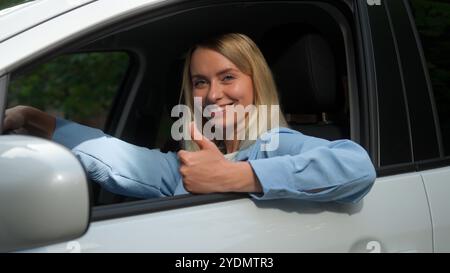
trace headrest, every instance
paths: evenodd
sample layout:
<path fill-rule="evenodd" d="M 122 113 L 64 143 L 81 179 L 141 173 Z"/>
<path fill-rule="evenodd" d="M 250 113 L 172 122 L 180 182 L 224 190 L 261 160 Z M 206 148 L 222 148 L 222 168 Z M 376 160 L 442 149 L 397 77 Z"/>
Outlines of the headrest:
<path fill-rule="evenodd" d="M 329 44 L 321 35 L 313 33 L 308 33 L 286 46 L 277 59 L 272 61 L 272 70 L 280 93 L 281 105 L 285 113 L 290 114 L 308 114 L 334 111 L 337 107 L 337 95 L 335 59 Z"/>

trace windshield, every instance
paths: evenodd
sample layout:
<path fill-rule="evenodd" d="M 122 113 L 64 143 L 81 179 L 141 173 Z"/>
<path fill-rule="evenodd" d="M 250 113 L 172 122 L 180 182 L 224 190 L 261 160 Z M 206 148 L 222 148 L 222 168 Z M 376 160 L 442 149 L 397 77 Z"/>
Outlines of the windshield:
<path fill-rule="evenodd" d="M 1 10 L 12 7 L 19 4 L 24 4 L 22 3 L 33 1 L 31 0 L 0 0 L 0 10 Z"/>

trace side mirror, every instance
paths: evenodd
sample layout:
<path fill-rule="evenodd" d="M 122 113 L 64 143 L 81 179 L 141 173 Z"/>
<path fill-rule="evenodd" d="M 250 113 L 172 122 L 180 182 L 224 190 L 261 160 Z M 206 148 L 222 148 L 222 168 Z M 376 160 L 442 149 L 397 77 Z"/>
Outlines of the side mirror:
<path fill-rule="evenodd" d="M 89 191 L 87 180 L 83 167 L 74 155 L 68 150 L 62 146 L 47 140 L 29 136 L 13 135 L 0 136 L 0 252 L 7 252 L 32 248 L 74 239 L 79 237 L 87 231 L 90 214 Z"/>

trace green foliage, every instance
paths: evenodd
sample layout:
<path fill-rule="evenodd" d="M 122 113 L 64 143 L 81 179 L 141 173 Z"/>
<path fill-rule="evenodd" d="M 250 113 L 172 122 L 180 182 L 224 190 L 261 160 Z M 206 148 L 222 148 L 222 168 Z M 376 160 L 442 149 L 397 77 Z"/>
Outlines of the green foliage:
<path fill-rule="evenodd" d="M 108 52 L 104 53 L 86 53 L 61 56 L 51 61 L 37 67 L 31 72 L 17 78 L 11 82 L 8 94 L 8 107 L 20 104 L 25 105 L 30 105 L 49 112 L 56 113 L 66 118 L 85 123 L 90 119 L 105 118 L 110 109 L 114 97 L 128 68 L 129 57 L 126 53 Z"/>
<path fill-rule="evenodd" d="M 412 6 L 414 10 L 416 24 L 421 37 L 422 43 L 427 61 L 440 120 L 441 128 L 445 144 L 446 154 L 450 155 L 450 4 L 447 0 L 435 1 L 425 0 L 411 0 Z"/>
<path fill-rule="evenodd" d="M 28 0 L 0 0 L 0 10 L 19 4 L 30 1 Z"/>

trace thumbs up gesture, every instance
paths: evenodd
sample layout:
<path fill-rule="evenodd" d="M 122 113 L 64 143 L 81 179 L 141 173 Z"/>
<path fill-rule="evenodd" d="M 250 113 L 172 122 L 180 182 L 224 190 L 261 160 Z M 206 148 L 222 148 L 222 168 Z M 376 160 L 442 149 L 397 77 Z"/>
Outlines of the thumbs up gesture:
<path fill-rule="evenodd" d="M 183 179 L 184 186 L 186 190 L 192 193 L 237 192 L 261 192 L 261 186 L 257 180 L 249 163 L 247 162 L 233 162 L 226 159 L 214 143 L 202 135 L 197 129 L 194 123 L 190 123 L 190 129 L 191 137 L 195 143 L 199 146 L 200 151 L 191 152 L 183 150 L 178 151 L 178 156 L 180 160 L 180 173 Z"/>
<path fill-rule="evenodd" d="M 182 150 L 177 153 L 180 160 L 180 172 L 183 178 L 183 183 L 187 191 L 194 193 L 224 192 L 223 177 L 223 173 L 227 168 L 231 162 L 225 159 L 223 155 L 215 144 L 200 133 L 193 122 L 190 125 L 190 129 L 191 139 L 199 146 L 200 151 L 191 152 Z"/>

